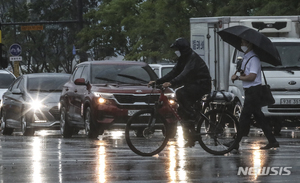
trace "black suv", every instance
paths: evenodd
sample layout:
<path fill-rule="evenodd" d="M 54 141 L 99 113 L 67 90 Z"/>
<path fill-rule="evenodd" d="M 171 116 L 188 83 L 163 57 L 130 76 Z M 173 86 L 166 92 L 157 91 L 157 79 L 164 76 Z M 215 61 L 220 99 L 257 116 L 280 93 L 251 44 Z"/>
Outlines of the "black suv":
<path fill-rule="evenodd" d="M 150 107 L 148 105 L 154 105 L 154 102 L 158 100 L 159 94 L 159 90 L 154 90 L 146 85 L 151 80 L 156 80 L 157 76 L 148 64 L 143 62 L 127 61 L 90 61 L 78 64 L 68 82 L 64 85 L 62 94 L 60 100 L 60 105 L 61 119 L 60 126 L 62 137 L 70 137 L 81 129 L 84 129 L 89 138 L 95 138 L 107 129 L 118 128 L 124 128 L 129 117 L 139 110 Z M 177 124 L 177 119 L 173 115 L 170 108 L 163 109 L 171 128 L 176 132 Z M 174 101 L 175 96 L 173 91 L 168 89 L 166 93 L 169 97 L 169 99 Z M 176 103 L 170 105 L 176 109 Z"/>

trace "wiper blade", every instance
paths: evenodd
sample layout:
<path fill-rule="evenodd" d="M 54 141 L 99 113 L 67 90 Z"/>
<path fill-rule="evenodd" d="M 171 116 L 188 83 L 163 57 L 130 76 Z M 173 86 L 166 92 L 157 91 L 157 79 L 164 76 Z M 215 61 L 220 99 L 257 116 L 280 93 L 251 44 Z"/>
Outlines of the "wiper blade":
<path fill-rule="evenodd" d="M 276 68 L 273 66 L 262 66 L 262 68 Z"/>
<path fill-rule="evenodd" d="M 134 76 L 127 75 L 123 74 L 118 74 L 118 76 L 126 77 L 134 80 L 141 81 L 147 83 L 148 83 L 148 81 L 138 78 Z"/>
<path fill-rule="evenodd" d="M 99 79 L 107 81 L 117 81 L 115 80 L 103 77 L 96 77 L 94 78 Z"/>
<path fill-rule="evenodd" d="M 47 91 L 54 92 L 61 92 L 63 90 L 59 89 L 51 89 Z"/>
<path fill-rule="evenodd" d="M 121 82 L 117 80 L 107 78 L 103 77 L 96 77 L 94 78 L 99 79 L 111 82 L 119 84 L 119 83 L 123 83 L 125 82 Z"/>
<path fill-rule="evenodd" d="M 34 91 L 45 92 L 49 92 L 49 90 L 37 89 L 31 89 L 28 91 Z"/>

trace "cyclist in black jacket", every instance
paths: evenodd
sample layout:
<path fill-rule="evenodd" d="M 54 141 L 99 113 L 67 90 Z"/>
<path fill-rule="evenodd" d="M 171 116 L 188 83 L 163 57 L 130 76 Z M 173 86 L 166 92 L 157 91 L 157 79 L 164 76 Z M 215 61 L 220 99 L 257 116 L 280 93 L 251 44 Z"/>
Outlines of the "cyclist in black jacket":
<path fill-rule="evenodd" d="M 192 108 L 192 107 L 196 100 L 201 99 L 203 95 L 211 92 L 211 77 L 207 66 L 203 59 L 196 53 L 190 48 L 190 44 L 185 38 L 179 38 L 170 46 L 175 50 L 175 54 L 179 57 L 177 63 L 171 71 L 163 77 L 155 81 L 150 81 L 149 84 L 155 82 L 158 84 L 163 84 L 163 87 L 170 87 L 175 88 L 182 87 L 176 90 L 176 95 L 179 106 L 178 113 L 182 119 L 181 124 L 183 128 L 184 136 L 188 141 L 185 146 L 191 147 L 195 145 L 194 140 L 191 136 L 195 131 L 194 121 L 195 113 Z"/>

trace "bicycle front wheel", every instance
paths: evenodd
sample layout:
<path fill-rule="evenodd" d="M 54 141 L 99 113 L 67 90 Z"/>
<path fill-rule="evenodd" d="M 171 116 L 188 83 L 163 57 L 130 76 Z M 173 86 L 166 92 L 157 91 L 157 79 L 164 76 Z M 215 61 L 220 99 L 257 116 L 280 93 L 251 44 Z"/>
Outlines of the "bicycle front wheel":
<path fill-rule="evenodd" d="M 225 154 L 229 152 L 238 145 L 237 139 L 238 127 L 238 123 L 236 117 L 231 113 L 227 111 L 224 111 L 220 109 L 214 109 L 204 114 L 205 116 L 200 119 L 197 125 L 197 132 L 200 134 L 201 138 L 199 138 L 199 143 L 203 149 L 209 153 L 216 155 L 221 155 Z"/>
<path fill-rule="evenodd" d="M 125 135 L 126 141 L 130 149 L 137 154 L 143 156 L 152 156 L 162 151 L 167 144 L 169 137 L 168 133 L 167 124 L 165 120 L 162 116 L 158 114 L 155 117 L 154 113 L 154 109 L 146 109 L 137 112 L 131 117 L 127 123 L 125 131 Z"/>

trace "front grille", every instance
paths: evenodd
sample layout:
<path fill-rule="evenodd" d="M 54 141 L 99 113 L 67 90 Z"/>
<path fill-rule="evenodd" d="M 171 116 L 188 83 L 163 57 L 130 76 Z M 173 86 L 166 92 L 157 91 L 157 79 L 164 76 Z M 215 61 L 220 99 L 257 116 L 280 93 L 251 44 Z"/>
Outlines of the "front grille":
<path fill-rule="evenodd" d="M 131 104 L 143 102 L 146 103 L 153 103 L 159 99 L 159 95 L 136 95 L 132 94 L 130 95 L 126 95 L 114 94 L 114 96 L 119 104 Z"/>
<path fill-rule="evenodd" d="M 268 107 L 268 111 L 270 112 L 274 112 L 289 113 L 299 113 L 300 111 L 300 105 L 272 105 Z"/>

